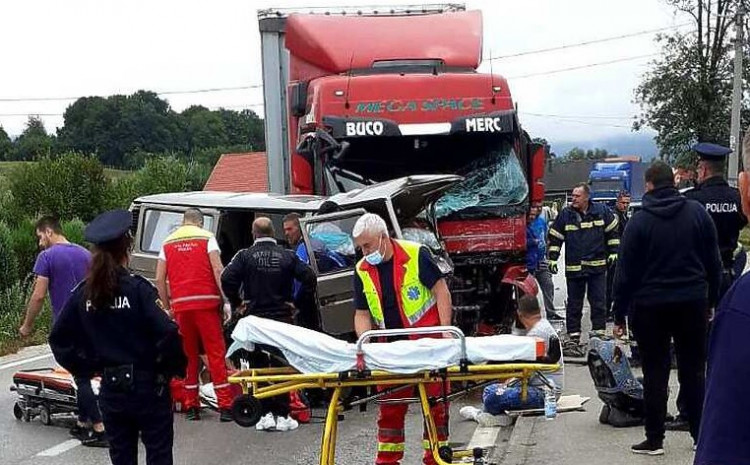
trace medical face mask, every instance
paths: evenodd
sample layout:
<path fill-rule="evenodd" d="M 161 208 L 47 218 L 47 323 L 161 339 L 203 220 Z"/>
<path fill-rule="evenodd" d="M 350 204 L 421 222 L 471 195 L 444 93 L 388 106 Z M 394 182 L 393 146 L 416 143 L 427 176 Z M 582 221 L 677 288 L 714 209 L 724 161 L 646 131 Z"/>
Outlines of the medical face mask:
<path fill-rule="evenodd" d="M 382 236 L 379 243 L 378 249 L 364 257 L 367 262 L 372 265 L 376 265 L 380 264 L 383 260 L 383 256 L 380 251 L 382 244 Z"/>

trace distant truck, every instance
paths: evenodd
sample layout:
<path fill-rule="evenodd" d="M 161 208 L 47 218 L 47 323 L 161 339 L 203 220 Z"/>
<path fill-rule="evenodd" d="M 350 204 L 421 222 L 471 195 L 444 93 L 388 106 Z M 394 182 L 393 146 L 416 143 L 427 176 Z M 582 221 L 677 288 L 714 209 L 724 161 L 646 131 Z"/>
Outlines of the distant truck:
<path fill-rule="evenodd" d="M 646 166 L 638 156 L 626 156 L 609 158 L 594 164 L 589 175 L 589 183 L 591 190 L 591 200 L 602 202 L 610 206 L 614 206 L 619 192 L 623 190 L 629 192 L 633 203 L 639 204 L 645 191 L 644 175 Z"/>

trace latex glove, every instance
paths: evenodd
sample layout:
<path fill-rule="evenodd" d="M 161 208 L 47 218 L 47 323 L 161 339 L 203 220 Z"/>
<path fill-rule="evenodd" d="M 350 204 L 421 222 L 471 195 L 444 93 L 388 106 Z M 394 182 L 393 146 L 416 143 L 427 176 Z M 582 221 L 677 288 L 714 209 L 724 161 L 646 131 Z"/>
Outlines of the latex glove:
<path fill-rule="evenodd" d="M 231 306 L 228 302 L 223 305 L 223 324 L 226 324 L 225 325 L 231 320 L 232 316 L 232 311 Z"/>
<path fill-rule="evenodd" d="M 553 261 L 549 261 L 548 266 L 548 270 L 553 274 L 557 274 L 558 272 L 558 268 L 557 261 L 551 260 Z"/>
<path fill-rule="evenodd" d="M 608 264 L 612 265 L 613 264 L 617 261 L 618 255 L 616 254 L 610 254 L 607 259 L 608 263 Z"/>

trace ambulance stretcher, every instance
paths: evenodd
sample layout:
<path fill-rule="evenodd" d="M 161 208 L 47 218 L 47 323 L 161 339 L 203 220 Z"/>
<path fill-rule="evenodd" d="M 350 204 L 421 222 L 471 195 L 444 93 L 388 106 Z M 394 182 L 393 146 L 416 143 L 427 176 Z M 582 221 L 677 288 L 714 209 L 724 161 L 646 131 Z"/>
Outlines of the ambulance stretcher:
<path fill-rule="evenodd" d="M 394 330 L 374 330 L 365 332 L 354 345 L 314 331 L 256 317 L 248 316 L 239 322 L 232 335 L 234 341 L 227 354 L 239 349 L 254 350 L 256 345 L 270 346 L 280 351 L 291 366 L 242 370 L 229 378 L 229 382 L 239 384 L 243 394 L 235 399 L 232 411 L 235 422 L 244 427 L 254 426 L 266 412 L 262 411 L 260 400 L 303 389 L 332 389 L 332 394 L 326 416 L 319 464 L 334 465 L 338 422 L 344 410 L 358 404 L 371 401 L 408 387 L 417 387 L 418 397 L 402 401 L 420 404 L 428 435 L 431 453 L 438 465 L 446 465 L 476 453 L 472 451 L 459 451 L 440 445 L 430 407 L 437 402 L 445 402 L 491 383 L 517 378 L 521 381 L 523 395 L 525 399 L 529 379 L 536 373 L 549 373 L 559 369 L 560 351 L 559 339 L 553 337 L 548 341 L 530 337 L 505 335 L 474 338 L 465 336 L 460 329 L 451 326 Z M 346 405 L 341 393 L 352 388 L 375 386 L 386 389 Z M 461 384 L 462 388 L 436 398 L 429 398 L 425 385 L 436 382 Z M 370 340 L 401 336 L 437 336 L 450 334 L 453 338 L 427 338 L 381 343 Z"/>
<path fill-rule="evenodd" d="M 18 371 L 13 376 L 13 384 L 10 388 L 18 396 L 13 408 L 13 413 L 16 419 L 23 420 L 27 422 L 38 416 L 43 425 L 52 425 L 54 416 L 61 415 L 75 416 L 78 412 L 76 399 L 77 395 L 77 387 L 71 374 L 62 368 L 56 368 L 46 368 Z M 93 393 L 98 396 L 100 379 L 96 378 L 91 380 Z"/>

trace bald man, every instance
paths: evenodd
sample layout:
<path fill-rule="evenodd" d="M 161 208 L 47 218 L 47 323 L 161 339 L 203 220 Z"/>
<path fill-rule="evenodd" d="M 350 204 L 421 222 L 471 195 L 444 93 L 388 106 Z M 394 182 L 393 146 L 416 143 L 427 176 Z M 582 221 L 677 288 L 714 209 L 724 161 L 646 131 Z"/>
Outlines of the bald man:
<path fill-rule="evenodd" d="M 244 313 L 288 323 L 294 323 L 293 284 L 295 279 L 302 283 L 303 289 L 315 289 L 316 277 L 312 269 L 298 258 L 293 252 L 276 244 L 274 226 L 268 217 L 259 217 L 252 223 L 253 245 L 238 252 L 224 270 L 221 277 L 222 289 L 232 306 Z M 260 430 L 291 430 L 297 428 L 296 421 L 289 417 L 289 396 L 278 396 L 267 401 L 265 407 L 266 414 L 255 427 Z M 255 353 L 252 362 L 254 367 L 269 366 L 274 362 L 262 353 Z"/>

